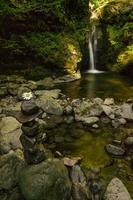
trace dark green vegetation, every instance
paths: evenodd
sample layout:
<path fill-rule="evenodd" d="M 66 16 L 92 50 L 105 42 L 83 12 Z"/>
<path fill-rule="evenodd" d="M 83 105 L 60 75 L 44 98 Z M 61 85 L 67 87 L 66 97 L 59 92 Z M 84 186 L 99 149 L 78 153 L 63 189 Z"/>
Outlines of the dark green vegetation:
<path fill-rule="evenodd" d="M 108 66 L 108 68 L 112 71 L 123 71 L 128 73 L 129 72 L 133 74 L 133 66 L 132 68 L 133 62 L 133 34 L 132 36 L 133 28 L 133 22 L 132 24 L 133 18 L 133 3 L 131 0 L 127 1 L 123 0 L 119 0 L 117 1 L 110 1 L 110 3 L 105 4 L 105 5 L 100 11 L 100 19 L 101 25 L 103 32 L 103 40 L 101 44 L 103 49 L 103 51 L 101 57 L 101 62 L 103 62 L 103 64 Z"/>
<path fill-rule="evenodd" d="M 89 18 L 90 14 L 89 9 L 89 4 L 88 0 L 53 0 L 55 1 L 49 0 L 1 0 L 0 7 L 0 66 L 2 73 L 5 69 L 9 72 L 15 69 L 19 70 L 24 69 L 26 74 L 29 74 L 34 77 L 35 76 L 41 77 L 41 75 L 45 76 L 53 74 L 60 75 L 69 73 L 74 74 L 79 67 L 82 68 L 89 65 L 88 62 L 89 53 L 87 48 L 88 44 L 88 34 L 90 22 Z M 91 12 L 95 12 L 98 17 L 98 22 L 102 35 L 99 40 L 98 51 L 98 63 L 105 68 L 114 71 L 132 72 L 133 54 L 133 40 L 132 36 L 133 28 L 133 5 L 132 0 L 102 1 L 93 0 L 90 2 L 94 5 Z"/>
<path fill-rule="evenodd" d="M 81 59 L 81 55 L 79 46 L 79 42 L 85 40 L 85 32 L 88 6 L 87 8 L 88 0 L 80 1 L 73 1 L 72 5 L 70 1 L 60 0 L 53 1 L 51 0 L 32 0 L 28 1 L 24 0 L 21 1 L 9 0 L 6 1 L 2 0 L 0 4 L 0 58 L 1 56 L 0 64 L 2 69 L 6 68 L 11 70 L 15 68 L 20 69 L 28 69 L 29 71 L 34 68 L 35 72 L 43 68 L 43 72 L 47 75 L 49 71 L 61 73 L 61 74 L 67 72 L 71 73 L 75 72 L 77 68 L 77 64 Z"/>

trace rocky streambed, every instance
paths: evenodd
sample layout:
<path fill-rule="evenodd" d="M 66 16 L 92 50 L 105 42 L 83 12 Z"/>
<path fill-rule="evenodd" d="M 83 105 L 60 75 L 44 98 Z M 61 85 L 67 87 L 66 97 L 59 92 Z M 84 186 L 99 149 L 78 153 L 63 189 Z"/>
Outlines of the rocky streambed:
<path fill-rule="evenodd" d="M 113 98 L 82 98 L 72 99 L 64 94 L 60 89 L 51 89 L 56 87 L 55 82 L 49 78 L 42 82 L 27 81 L 22 78 L 16 79 L 15 76 L 1 80 L 0 95 L 1 99 L 0 104 L 0 174 L 1 178 L 0 184 L 0 199 L 19 200 L 17 199 L 36 200 L 36 199 L 43 200 L 68 200 L 72 199 L 74 200 L 100 198 L 104 197 L 107 200 L 111 200 L 116 199 L 116 196 L 120 196 L 123 191 L 125 196 L 123 200 L 132 199 L 126 189 L 120 189 L 126 186 L 133 198 L 133 173 L 132 175 L 133 166 L 133 99 L 128 99 L 125 101 L 115 102 Z M 22 100 L 22 94 L 28 91 L 32 91 L 36 102 L 43 112 L 37 120 L 40 125 L 40 130 L 44 136 L 43 147 L 47 155 L 47 160 L 38 165 L 32 166 L 28 166 L 24 163 L 23 156 L 23 150 L 19 138 L 22 133 L 20 129 L 21 125 L 15 118 L 17 112 L 19 112 Z M 119 188 L 118 192 L 113 193 L 113 189 L 117 184 Z M 113 179 L 116 177 L 120 179 Z M 109 186 L 106 185 L 110 182 Z"/>

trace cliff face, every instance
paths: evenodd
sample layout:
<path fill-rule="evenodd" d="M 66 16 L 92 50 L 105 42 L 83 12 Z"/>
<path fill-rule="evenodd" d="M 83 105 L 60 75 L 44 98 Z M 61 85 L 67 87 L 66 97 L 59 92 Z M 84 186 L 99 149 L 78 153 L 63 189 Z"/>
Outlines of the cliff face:
<path fill-rule="evenodd" d="M 38 68 L 42 68 L 44 74 L 53 73 L 57 73 L 62 74 L 69 73 L 71 74 L 76 72 L 77 68 L 77 64 L 80 62 L 81 58 L 80 46 L 79 43 L 84 43 L 85 39 L 85 29 L 87 25 L 86 21 L 87 17 L 88 1 L 86 0 L 82 1 L 80 0 L 71 2 L 67 0 L 23 0 L 1 0 L 0 7 L 0 58 L 1 56 L 0 65 L 1 71 L 6 69 L 10 70 L 15 69 L 26 69 L 28 70 Z"/>
<path fill-rule="evenodd" d="M 102 50 L 101 57 L 101 62 L 108 67 L 109 70 L 114 71 L 123 72 L 121 71 L 127 72 L 125 71 L 132 72 L 133 75 L 133 33 L 133 22 L 132 24 L 133 18 L 133 2 L 130 0 L 128 1 L 124 0 L 120 0 L 118 1 L 114 1 L 109 3 L 105 6 L 101 12 L 101 20 L 100 18 L 101 25 L 103 32 L 103 40 L 101 44 L 101 52 Z"/>

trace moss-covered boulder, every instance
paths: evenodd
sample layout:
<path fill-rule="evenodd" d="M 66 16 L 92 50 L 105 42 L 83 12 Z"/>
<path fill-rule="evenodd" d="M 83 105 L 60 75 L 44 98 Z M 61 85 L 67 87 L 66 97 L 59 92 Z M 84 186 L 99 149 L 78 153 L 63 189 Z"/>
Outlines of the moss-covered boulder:
<path fill-rule="evenodd" d="M 60 161 L 56 159 L 52 160 L 48 160 L 39 164 L 30 166 L 27 166 L 21 173 L 20 179 L 19 183 L 21 191 L 25 199 L 26 200 L 70 200 L 71 198 L 71 185 L 68 177 L 68 173 L 67 170 L 61 161 Z"/>

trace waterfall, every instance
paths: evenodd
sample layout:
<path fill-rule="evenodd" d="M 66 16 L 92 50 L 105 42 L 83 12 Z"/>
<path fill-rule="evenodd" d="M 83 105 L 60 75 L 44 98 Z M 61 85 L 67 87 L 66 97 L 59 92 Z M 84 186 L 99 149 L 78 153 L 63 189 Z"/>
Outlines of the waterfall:
<path fill-rule="evenodd" d="M 91 71 L 95 71 L 96 70 L 95 65 L 96 67 L 96 57 L 97 43 L 96 28 L 94 24 L 92 27 L 91 33 L 90 31 L 89 36 L 89 44 L 88 45 L 89 49 L 89 53 L 90 65 L 90 69 Z"/>
<path fill-rule="evenodd" d="M 89 62 L 90 66 L 88 71 L 87 69 L 87 73 L 103 73 L 103 71 L 100 71 L 96 69 L 97 52 L 97 49 L 98 37 L 96 25 L 92 22 L 91 29 L 89 33 L 88 44 L 89 54 L 89 58 L 90 64 Z"/>

